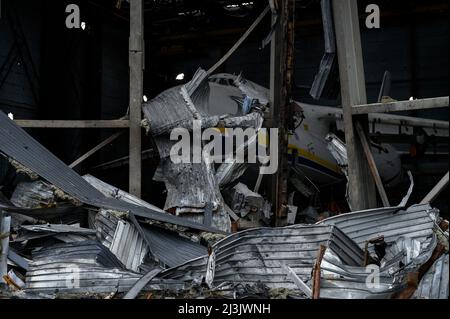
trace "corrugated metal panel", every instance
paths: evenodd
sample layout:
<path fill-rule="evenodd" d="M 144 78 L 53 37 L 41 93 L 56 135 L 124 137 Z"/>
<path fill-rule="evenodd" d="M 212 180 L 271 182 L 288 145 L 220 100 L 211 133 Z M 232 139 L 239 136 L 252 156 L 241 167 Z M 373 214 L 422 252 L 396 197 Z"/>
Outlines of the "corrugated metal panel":
<path fill-rule="evenodd" d="M 198 70 L 191 81 L 185 85 L 171 88 L 163 92 L 143 106 L 144 117 L 148 120 L 150 129 L 153 136 L 157 136 L 162 134 L 167 133 L 176 128 L 185 128 L 192 131 L 194 119 L 202 119 L 202 128 L 212 127 L 216 126 L 219 121 L 219 116 L 209 116 L 204 112 L 200 112 L 208 102 L 209 94 L 209 83 L 205 78 L 206 74 L 204 70 Z"/>
<path fill-rule="evenodd" d="M 0 112 L 0 150 L 26 167 L 31 169 L 45 179 L 71 196 L 86 204 L 108 209 L 112 209 L 125 212 L 130 210 L 137 216 L 147 218 L 200 230 L 216 232 L 216 229 L 209 227 L 175 216 L 128 203 L 112 198 L 108 198 L 88 183 L 80 176 L 52 154 L 12 121 L 2 112 Z"/>
<path fill-rule="evenodd" d="M 97 230 L 97 238 L 101 241 L 103 245 L 109 249 L 112 243 L 119 219 L 115 214 L 109 212 L 104 210 L 100 210 L 100 212 L 96 215 L 95 220 L 95 227 Z"/>
<path fill-rule="evenodd" d="M 130 269 L 137 271 L 141 265 L 147 252 L 149 251 L 147 242 L 151 244 L 150 250 L 151 254 L 157 261 L 169 267 L 174 267 L 198 257 L 206 255 L 207 249 L 203 246 L 188 239 L 184 238 L 173 232 L 156 227 L 146 225 L 142 225 L 142 229 L 146 236 L 145 240 L 141 237 L 135 227 L 130 223 L 124 221 L 113 214 L 103 211 L 97 215 L 96 220 L 97 233 L 103 244 L 107 247 Z"/>
<path fill-rule="evenodd" d="M 447 253 L 440 257 L 426 273 L 420 282 L 418 288 L 414 294 L 412 298 L 421 299 L 448 299 L 449 295 L 449 254 Z"/>
<path fill-rule="evenodd" d="M 133 225 L 122 220 L 119 220 L 116 229 L 113 239 L 111 243 L 110 250 L 125 266 L 128 269 L 135 271 L 139 271 L 139 267 L 142 263 L 148 251 L 148 247 L 145 243 L 144 239 L 141 237 L 136 229 Z"/>
<path fill-rule="evenodd" d="M 155 256 L 163 263 L 169 267 L 174 267 L 199 257 L 207 255 L 207 248 L 188 239 L 182 237 L 176 234 L 157 227 L 144 227 L 143 229 L 148 240 L 151 244 L 151 253 Z"/>
<path fill-rule="evenodd" d="M 75 293 L 79 294 L 94 293 L 108 293 L 116 291 L 121 292 L 128 291 L 142 275 L 129 271 L 123 270 L 123 266 L 112 253 L 98 242 L 90 241 L 80 243 L 59 245 L 38 251 L 33 254 L 33 260 L 30 264 L 30 269 L 26 275 L 26 292 L 39 292 L 64 294 Z M 184 288 L 182 283 L 171 280 L 153 280 L 151 284 L 146 287 L 146 290 L 172 289 L 177 290 Z"/>
<path fill-rule="evenodd" d="M 319 225 L 335 225 L 353 240 L 363 249 L 366 241 L 383 235 L 387 244 L 392 243 L 401 236 L 407 236 L 422 241 L 431 236 L 435 225 L 432 216 L 438 212 L 437 210 L 432 208 L 428 203 L 424 205 L 414 205 L 407 209 L 397 208 L 385 208 L 368 210 L 344 214 L 329 218 L 317 223 Z"/>
<path fill-rule="evenodd" d="M 417 240 L 406 237 L 399 237 L 394 244 L 386 249 L 386 254 L 381 263 L 381 267 L 376 267 L 374 264 L 369 267 L 355 267 L 344 265 L 327 251 L 321 264 L 321 279 L 320 298 L 344 299 L 374 299 L 389 298 L 406 287 L 408 273 L 418 271 L 419 267 L 428 260 L 431 256 L 437 243 L 437 237 L 433 235 L 421 243 Z"/>
<path fill-rule="evenodd" d="M 296 225 L 291 227 L 279 228 L 262 228 L 246 230 L 229 236 L 213 246 L 213 253 L 215 257 L 214 278 L 213 283 L 214 287 L 224 282 L 230 282 L 248 284 L 262 283 L 273 288 L 281 287 L 285 288 L 296 289 L 296 285 L 290 280 L 282 266 L 284 264 L 292 268 L 301 279 L 306 282 L 311 279 L 311 271 L 317 256 L 320 245 L 326 245 L 329 251 L 333 253 L 345 264 L 354 266 L 363 264 L 364 252 L 336 227 L 331 226 L 303 225 Z M 200 280 L 205 276 L 207 269 L 208 257 L 203 257 L 167 271 L 160 276 L 167 278 L 190 280 Z"/>

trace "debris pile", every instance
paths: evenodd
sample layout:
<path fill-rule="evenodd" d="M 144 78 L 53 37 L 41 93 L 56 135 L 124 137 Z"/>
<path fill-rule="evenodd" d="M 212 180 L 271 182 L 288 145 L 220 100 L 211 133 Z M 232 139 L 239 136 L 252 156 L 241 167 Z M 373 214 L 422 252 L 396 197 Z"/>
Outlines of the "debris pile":
<path fill-rule="evenodd" d="M 406 200 L 399 206 L 354 212 L 328 217 L 319 216 L 312 205 L 298 211 L 298 207 L 289 204 L 290 227 L 268 228 L 273 213 L 271 205 L 261 194 L 252 190 L 240 179 L 251 165 L 230 161 L 217 165 L 208 160 L 209 154 L 203 151 L 201 163 L 175 163 L 170 159 L 173 142 L 170 137 L 171 130 L 177 128 L 193 129 L 193 119 L 201 121 L 201 128 L 253 128 L 257 133 L 237 147 L 246 149 L 255 141 L 262 124 L 267 97 L 240 76 L 234 82 L 244 97 L 241 108 L 229 115 L 216 114 L 209 100 L 209 78 L 205 71 L 199 70 L 188 84 L 167 91 L 143 106 L 147 128 L 159 150 L 161 161 L 154 179 L 165 183 L 168 196 L 163 210 L 90 175 L 81 177 L 0 112 L 0 164 L 14 171 L 15 178 L 7 180 L 0 175 L 0 297 L 37 298 L 251 298 L 448 298 L 448 222 L 440 218 L 438 210 L 426 203 L 406 207 Z M 342 158 L 341 168 L 345 169 L 345 151 L 332 135 L 330 147 L 334 155 Z M 311 194 L 310 183 L 293 174 L 295 187 L 301 192 Z M 296 223 L 297 217 L 304 223 Z"/>

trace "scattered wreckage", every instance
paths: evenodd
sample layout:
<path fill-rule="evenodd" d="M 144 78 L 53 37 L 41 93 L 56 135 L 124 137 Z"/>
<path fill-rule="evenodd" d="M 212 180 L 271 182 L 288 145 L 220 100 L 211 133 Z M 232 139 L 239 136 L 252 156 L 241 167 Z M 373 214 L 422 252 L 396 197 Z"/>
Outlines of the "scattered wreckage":
<path fill-rule="evenodd" d="M 262 125 L 267 98 L 239 76 L 234 84 L 243 92 L 245 108 L 232 115 L 219 115 L 209 111 L 209 76 L 200 69 L 188 84 L 166 91 L 142 107 L 146 118 L 143 124 L 156 143 L 162 161 L 153 179 L 165 182 L 168 193 L 165 208 L 161 209 L 90 175 L 80 176 L 48 151 L 0 111 L 0 166 L 13 168 L 17 177 L 13 189 L 0 188 L 0 297 L 33 298 L 227 298 L 448 298 L 448 222 L 439 217 L 439 212 L 428 203 L 406 206 L 407 199 L 398 206 L 347 213 L 319 219 L 308 213 L 310 223 L 295 224 L 296 207 L 292 207 L 291 226 L 276 228 L 266 227 L 271 217 L 272 206 L 259 194 L 238 180 L 249 167 L 233 161 L 216 166 L 205 160 L 198 164 L 174 163 L 170 160 L 170 130 L 179 127 L 190 129 L 194 119 L 201 119 L 202 128 L 252 127 L 258 132 Z M 330 136 L 331 147 L 344 166 L 346 159 L 342 145 Z M 253 137 L 239 147 L 246 148 L 258 138 Z M 0 186 L 9 186 L 0 177 Z"/>

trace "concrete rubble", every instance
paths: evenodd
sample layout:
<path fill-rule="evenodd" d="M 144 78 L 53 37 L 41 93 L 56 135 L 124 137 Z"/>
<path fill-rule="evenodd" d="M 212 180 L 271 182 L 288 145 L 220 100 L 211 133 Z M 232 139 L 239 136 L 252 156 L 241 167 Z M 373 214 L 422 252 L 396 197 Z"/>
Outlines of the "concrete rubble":
<path fill-rule="evenodd" d="M 251 297 L 276 298 L 326 298 L 335 299 L 358 298 L 448 298 L 449 287 L 448 264 L 448 222 L 439 217 L 439 211 L 427 203 L 406 206 L 407 199 L 398 206 L 351 212 L 327 217 L 318 213 L 312 203 L 303 209 L 289 204 L 289 219 L 291 226 L 276 228 L 268 227 L 274 212 L 271 203 L 258 191 L 250 189 L 246 173 L 254 174 L 250 165 L 231 162 L 215 165 L 207 160 L 208 155 L 203 152 L 201 164 L 173 163 L 170 159 L 170 150 L 175 142 L 170 140 L 170 131 L 175 128 L 192 129 L 193 121 L 200 120 L 202 129 L 218 127 L 227 128 L 235 127 L 261 129 L 268 97 L 239 76 L 234 83 L 242 93 L 242 107 L 235 115 L 216 113 L 210 99 L 208 74 L 200 69 L 187 84 L 166 91 L 142 106 L 146 121 L 142 123 L 156 143 L 161 161 L 153 179 L 165 183 L 167 198 L 163 208 L 159 208 L 90 175 L 82 177 L 59 160 L 0 111 L 0 155 L 7 159 L 4 163 L 14 163 L 20 181 L 13 185 L 0 185 L 0 297 L 14 296 L 20 298 L 150 298 L 246 298 Z M 344 173 L 346 169 L 346 147 L 335 135 L 328 135 L 329 147 Z M 292 176 L 294 187 L 308 198 L 314 196 L 314 188 L 296 172 Z M 258 138 L 253 135 L 244 144 L 236 146 L 245 149 Z M 2 194 L 5 186 L 13 192 Z"/>

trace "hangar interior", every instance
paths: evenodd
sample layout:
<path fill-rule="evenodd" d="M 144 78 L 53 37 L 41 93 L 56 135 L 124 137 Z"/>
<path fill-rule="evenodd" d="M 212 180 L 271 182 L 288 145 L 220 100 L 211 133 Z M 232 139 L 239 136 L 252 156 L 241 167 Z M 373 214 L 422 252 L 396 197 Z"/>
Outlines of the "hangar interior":
<path fill-rule="evenodd" d="M 394 207 L 409 195 L 402 207 L 413 207 L 427 199 L 445 223 L 448 218 L 448 199 L 445 187 L 448 183 L 449 2 L 445 0 L 420 1 L 366 0 L 319 0 L 190 0 L 82 0 L 58 1 L 0 0 L 0 110 L 47 150 L 80 176 L 90 176 L 134 198 L 136 205 L 151 205 L 156 212 L 187 219 L 182 226 L 207 231 L 213 226 L 236 237 L 242 231 L 270 227 L 326 222 L 351 212 Z M 164 135 L 157 133 L 156 102 L 171 102 L 164 94 L 179 87 L 202 87 L 205 80 L 202 76 L 208 76 L 208 94 L 217 90 L 233 103 L 237 91 L 239 110 L 248 100 L 252 109 L 265 114 L 263 127 L 279 129 L 278 173 L 265 176 L 258 174 L 258 167 L 250 167 L 224 186 L 216 174 L 217 191 L 198 181 L 209 176 L 203 171 L 193 176 L 165 164 Z M 18 186 L 30 181 L 29 169 L 79 203 L 104 209 L 122 207 L 79 198 L 50 179 L 63 179 L 65 171 L 56 164 L 41 173 L 13 156 L 15 149 L 4 147 L 0 157 L 0 199 L 14 203 Z M 368 28 L 366 8 L 375 1 L 380 9 L 380 28 Z M 68 28 L 69 5 L 76 5 L 80 13 L 80 26 Z M 178 264 L 162 261 L 165 278 L 180 278 Z M 237 117 L 255 114 L 238 112 L 235 118 L 220 117 L 217 127 L 227 122 L 233 128 Z M 338 162 L 339 150 L 353 135 L 356 141 L 347 143 L 345 164 Z M 136 230 L 148 216 L 131 210 Z M 181 193 L 190 193 L 197 197 L 184 207 Z M 134 266 L 125 267 L 141 274 L 152 269 Z M 157 229 L 144 238 L 166 238 Z M 321 296 L 312 279 L 310 297 Z M 87 229 L 93 228 L 87 214 L 80 224 Z M 207 199 L 200 208 L 195 202 L 201 197 Z M 222 241 L 210 244 L 220 251 Z M 16 132 L 5 125 L 3 134 Z M 321 149 L 331 151 L 324 160 Z M 243 198 L 247 207 L 235 206 Z M 219 109 L 211 118 L 226 113 Z M 169 216 L 157 221 L 171 223 Z M 213 74 L 200 72 L 214 67 Z M 306 143 L 301 133 L 311 135 Z M 29 256 L 28 246 L 20 256 Z M 175 114 L 168 108 L 168 119 Z M 34 146 L 23 146 L 29 153 Z M 326 285 L 322 297 L 328 297 Z M 4 208 L 5 215 L 14 210 Z M 197 107 L 197 96 L 191 95 Z M 25 142 L 17 137 L 18 145 Z M 264 105 L 261 96 L 268 98 Z"/>

